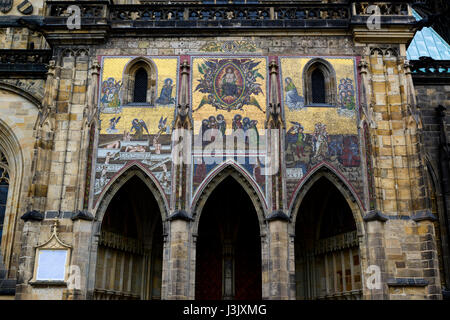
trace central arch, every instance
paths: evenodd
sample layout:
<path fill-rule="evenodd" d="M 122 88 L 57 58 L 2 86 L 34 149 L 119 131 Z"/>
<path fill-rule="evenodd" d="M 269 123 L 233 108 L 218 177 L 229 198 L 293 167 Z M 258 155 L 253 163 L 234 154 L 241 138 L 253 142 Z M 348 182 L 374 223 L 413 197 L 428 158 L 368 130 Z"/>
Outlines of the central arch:
<path fill-rule="evenodd" d="M 197 234 L 196 242 L 195 299 L 203 300 L 208 299 L 231 299 L 235 300 L 248 299 L 258 300 L 262 298 L 262 245 L 261 236 L 264 225 L 260 218 L 259 214 L 264 214 L 255 192 L 239 172 L 231 168 L 227 168 L 216 176 L 210 183 L 211 186 L 206 188 L 207 194 L 200 198 L 196 208 L 195 234 Z"/>

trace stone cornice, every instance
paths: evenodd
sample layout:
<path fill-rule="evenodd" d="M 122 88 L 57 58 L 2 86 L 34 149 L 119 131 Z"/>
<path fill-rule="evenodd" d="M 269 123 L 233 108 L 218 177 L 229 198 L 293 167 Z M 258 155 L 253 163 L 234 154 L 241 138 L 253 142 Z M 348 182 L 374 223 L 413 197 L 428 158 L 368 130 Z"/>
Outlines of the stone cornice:
<path fill-rule="evenodd" d="M 296 2 L 288 1 L 264 1 L 254 4 L 245 4 L 245 7 L 240 4 L 205 4 L 198 1 L 165 2 L 151 1 L 136 5 L 117 5 L 109 1 L 93 1 L 46 1 L 45 17 L 31 16 L 27 18 L 12 16 L 0 20 L 0 25 L 19 25 L 42 31 L 50 44 L 95 44 L 106 40 L 107 36 L 147 36 L 165 34 L 169 36 L 182 34 L 186 36 L 211 35 L 219 32 L 223 35 L 235 33 L 259 33 L 264 34 L 282 32 L 286 33 L 302 31 L 306 33 L 315 33 L 319 32 L 323 35 L 336 32 L 353 33 L 358 42 L 406 42 L 413 36 L 410 26 L 416 22 L 410 14 L 410 8 L 406 1 L 398 1 L 380 2 L 381 22 L 388 32 L 367 30 L 366 23 L 370 17 L 367 4 L 354 1 L 347 3 L 323 3 L 315 1 Z M 81 29 L 69 29 L 66 22 L 71 14 L 67 10 L 72 4 L 81 7 Z M 394 25 L 397 29 L 391 29 Z"/>

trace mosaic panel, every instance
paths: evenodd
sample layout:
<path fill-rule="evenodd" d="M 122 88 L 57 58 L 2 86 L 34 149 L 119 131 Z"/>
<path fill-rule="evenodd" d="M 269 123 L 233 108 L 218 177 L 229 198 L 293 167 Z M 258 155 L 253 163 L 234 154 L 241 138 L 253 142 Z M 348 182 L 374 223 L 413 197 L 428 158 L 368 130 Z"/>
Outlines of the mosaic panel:
<path fill-rule="evenodd" d="M 193 190 L 195 191 L 208 174 L 225 160 L 234 160 L 249 173 L 264 191 L 265 185 L 265 177 L 260 173 L 265 161 L 266 150 L 265 142 L 264 122 L 266 118 L 268 84 L 267 59 L 263 57 L 243 56 L 199 56 L 191 58 L 191 93 L 192 114 L 194 122 L 193 183 Z"/>
<path fill-rule="evenodd" d="M 361 196 L 363 192 L 360 171 L 361 160 L 357 122 L 357 78 L 355 73 L 356 67 L 355 58 L 323 58 L 326 64 L 334 69 L 336 83 L 332 87 L 337 91 L 332 93 L 335 97 L 333 105 L 315 104 L 307 105 L 305 97 L 306 83 L 304 78 L 307 73 L 305 68 L 312 57 L 280 57 L 282 92 L 282 97 L 286 122 L 285 158 L 288 196 L 288 202 L 292 199 L 293 193 L 299 182 L 307 175 L 310 170 L 324 162 L 328 163 L 346 177 Z"/>
<path fill-rule="evenodd" d="M 147 75 L 157 80 L 152 92 L 156 95 L 154 104 L 138 103 L 123 104 L 124 84 L 123 86 L 124 73 L 128 64 L 136 57 L 102 57 L 102 63 L 101 80 L 99 96 L 100 122 L 99 136 L 96 154 L 94 197 L 95 202 L 110 180 L 128 163 L 132 161 L 137 161 L 149 170 L 158 180 L 166 195 L 171 194 L 171 135 L 177 101 L 179 60 L 177 57 L 145 57 L 155 68 L 155 75 Z"/>

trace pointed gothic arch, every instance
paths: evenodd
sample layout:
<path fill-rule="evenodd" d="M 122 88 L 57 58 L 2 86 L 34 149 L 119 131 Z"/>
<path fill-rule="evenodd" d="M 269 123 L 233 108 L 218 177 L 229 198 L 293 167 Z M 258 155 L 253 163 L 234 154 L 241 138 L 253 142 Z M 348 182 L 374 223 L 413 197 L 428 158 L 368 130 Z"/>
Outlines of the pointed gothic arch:
<path fill-rule="evenodd" d="M 169 214 L 169 204 L 162 188 L 159 182 L 155 176 L 137 161 L 133 161 L 125 166 L 110 180 L 101 193 L 94 208 L 95 216 L 97 220 L 101 221 L 105 212 L 105 211 L 111 200 L 120 188 L 131 178 L 136 175 L 146 184 L 156 199 L 160 208 L 160 213 L 161 211 L 163 222 Z"/>
<path fill-rule="evenodd" d="M 243 175 L 232 166 L 226 166 L 208 182 L 208 186 L 203 191 L 205 196 L 199 198 L 199 204 L 194 206 L 196 210 L 192 228 L 194 237 L 196 266 L 192 273 L 195 280 L 195 299 L 262 299 L 263 290 L 263 265 L 267 265 L 267 260 L 263 253 L 267 251 L 265 240 L 266 229 L 262 215 L 264 210 L 258 202 L 256 193 Z"/>
<path fill-rule="evenodd" d="M 9 270 L 12 249 L 13 251 L 13 241 L 15 234 L 17 221 L 19 213 L 21 189 L 23 184 L 24 160 L 22 149 L 19 140 L 11 128 L 0 118 L 0 153 L 2 153 L 7 164 L 9 184 L 5 208 L 3 224 L 2 238 L 0 250 L 0 256 L 3 256 L 5 266 Z"/>
<path fill-rule="evenodd" d="M 299 299 L 344 299 L 357 300 L 362 298 L 363 270 L 362 266 L 364 255 L 360 248 L 364 228 L 361 211 L 351 193 L 340 178 L 325 167 L 321 167 L 304 183 L 296 199 L 296 203 L 292 212 L 291 234 L 295 235 L 294 247 L 295 263 L 295 296 Z"/>
<path fill-rule="evenodd" d="M 37 109 L 42 110 L 42 102 L 43 96 L 41 97 L 35 94 L 29 92 L 23 89 L 16 85 L 10 84 L 11 83 L 0 82 L 0 89 L 2 89 L 18 95 L 24 98 L 36 106 Z"/>
<path fill-rule="evenodd" d="M 245 190 L 252 201 L 257 213 L 259 222 L 260 223 L 261 233 L 263 233 L 263 229 L 265 218 L 267 214 L 267 205 L 263 195 L 258 185 L 257 184 L 246 170 L 233 161 L 228 161 L 218 167 L 209 174 L 198 188 L 193 198 L 191 209 L 194 219 L 194 225 L 193 229 L 194 235 L 197 231 L 202 210 L 207 200 L 216 187 L 228 176 L 232 176 Z"/>
<path fill-rule="evenodd" d="M 332 65 L 324 59 L 320 58 L 313 58 L 304 66 L 302 75 L 303 81 L 303 90 L 305 97 L 305 104 L 308 105 L 320 104 L 331 105 L 336 105 L 336 97 L 337 93 L 336 84 L 336 74 Z"/>
<path fill-rule="evenodd" d="M 297 217 L 297 213 L 301 203 L 306 194 L 316 181 L 323 177 L 330 181 L 341 193 L 345 198 L 348 204 L 352 210 L 353 216 L 357 224 L 358 232 L 363 235 L 364 231 L 364 226 L 363 217 L 364 207 L 356 192 L 341 174 L 330 165 L 324 162 L 310 171 L 308 175 L 302 179 L 295 189 L 289 208 L 289 212 L 291 212 L 291 216 L 292 224 L 295 225 Z"/>
<path fill-rule="evenodd" d="M 122 105 L 133 104 L 145 104 L 154 105 L 157 91 L 157 68 L 153 61 L 144 57 L 137 57 L 128 62 L 124 70 L 122 80 Z"/>
<path fill-rule="evenodd" d="M 95 299 L 161 299 L 163 258 L 163 251 L 165 243 L 167 209 L 166 202 L 157 185 L 156 180 L 151 174 L 147 173 L 137 164 L 132 164 L 126 168 L 117 176 L 103 193 L 96 210 L 96 220 L 93 226 L 93 235 L 94 239 L 90 254 L 89 279 L 87 289 L 88 297 Z"/>

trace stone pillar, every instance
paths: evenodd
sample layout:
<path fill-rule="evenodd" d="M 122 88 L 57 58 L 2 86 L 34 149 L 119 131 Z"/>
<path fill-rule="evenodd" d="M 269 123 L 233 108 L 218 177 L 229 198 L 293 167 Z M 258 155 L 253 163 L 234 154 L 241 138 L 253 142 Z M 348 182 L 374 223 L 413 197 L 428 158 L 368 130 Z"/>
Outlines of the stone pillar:
<path fill-rule="evenodd" d="M 419 295 L 424 291 L 425 298 L 434 300 L 438 299 L 442 299 L 442 291 L 439 272 L 439 260 L 436 242 L 436 237 L 434 223 L 433 223 L 436 219 L 433 215 L 429 214 L 425 215 L 416 215 L 414 218 L 417 224 L 417 233 L 420 246 L 420 256 L 418 260 L 421 260 L 421 266 L 423 269 L 423 284 L 426 285 L 425 290 L 421 290 Z"/>
<path fill-rule="evenodd" d="M 37 244 L 37 240 L 39 236 L 40 228 L 40 221 L 43 218 L 34 218 L 28 220 L 25 222 L 21 239 L 22 246 L 19 258 L 19 269 L 17 277 L 17 282 L 15 299 L 20 300 L 28 300 L 32 299 L 32 289 L 28 283 L 32 279 L 35 260 L 35 247 Z"/>
<path fill-rule="evenodd" d="M 93 227 L 93 217 L 87 214 L 83 215 L 79 214 L 72 218 L 73 222 L 72 254 L 68 272 L 69 272 L 68 283 L 68 287 L 64 292 L 63 299 L 72 300 L 86 299 L 87 297 L 88 278 L 90 263 L 91 240 Z"/>
<path fill-rule="evenodd" d="M 269 263 L 270 267 L 269 274 L 269 291 L 269 299 L 280 300 L 286 300 L 290 298 L 290 285 L 289 281 L 288 258 L 289 243 L 288 230 L 288 221 L 285 219 L 275 219 L 270 221 L 269 222 L 270 241 L 269 258 Z"/>
<path fill-rule="evenodd" d="M 270 102 L 265 125 L 268 139 L 267 153 L 270 158 L 269 163 L 269 171 L 267 176 L 268 182 L 268 199 L 270 212 L 267 218 L 269 225 L 268 250 L 268 275 L 269 299 L 289 299 L 290 288 L 288 264 L 289 248 L 288 223 L 290 219 L 286 213 L 287 204 L 286 197 L 284 155 L 283 153 L 285 124 L 282 116 L 279 89 L 278 65 L 275 58 L 269 63 L 270 77 Z"/>
<path fill-rule="evenodd" d="M 189 286 L 191 253 L 189 226 L 189 219 L 185 219 L 175 218 L 170 221 L 170 238 L 168 248 L 169 252 L 167 265 L 168 263 L 167 277 L 163 281 L 163 286 L 167 287 L 166 292 L 162 298 L 170 300 L 179 300 L 192 299 L 194 298 Z"/>
<path fill-rule="evenodd" d="M 428 241 L 434 242 L 434 230 L 428 230 L 426 235 L 420 235 L 416 220 L 431 216 L 425 181 L 424 161 L 420 138 L 421 122 L 411 95 L 413 91 L 411 87 L 410 74 L 404 58 L 405 52 L 403 45 L 387 47 L 372 47 L 368 58 L 370 75 L 370 94 L 369 99 L 373 112 L 375 140 L 374 147 L 376 194 L 376 208 L 365 215 L 364 219 L 367 223 L 367 243 L 368 259 L 367 264 L 369 268 L 373 265 L 381 270 L 380 278 L 383 288 L 364 288 L 368 299 L 423 299 L 440 297 L 435 293 L 439 280 L 439 274 L 433 270 L 425 272 L 424 264 L 430 263 L 422 255 L 421 247 L 434 247 Z M 365 273 L 365 277 L 371 277 L 371 273 Z M 433 268 L 438 267 L 432 262 Z M 427 253 L 427 259 L 432 257 Z"/>
<path fill-rule="evenodd" d="M 372 211 L 364 217 L 366 233 L 365 239 L 360 239 L 361 266 L 363 298 L 367 300 L 383 300 L 388 299 L 388 295 L 386 283 L 387 276 L 386 269 L 385 234 L 385 223 L 388 219 L 378 211 Z"/>
<path fill-rule="evenodd" d="M 163 299 L 194 299 L 194 289 L 190 286 L 194 272 L 191 268 L 195 268 L 195 264 L 191 261 L 196 259 L 191 254 L 196 252 L 191 243 L 190 223 L 193 219 L 189 211 L 189 193 L 190 187 L 188 175 L 190 172 L 190 159 L 192 140 L 192 122 L 189 114 L 190 110 L 189 102 L 189 66 L 186 59 L 181 65 L 180 71 L 181 77 L 180 101 L 174 123 L 174 129 L 172 133 L 172 166 L 173 178 L 171 202 L 172 213 L 168 219 L 170 224 L 169 231 L 169 241 L 167 245 L 169 253 L 164 255 L 163 280 Z"/>

